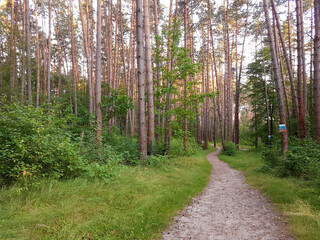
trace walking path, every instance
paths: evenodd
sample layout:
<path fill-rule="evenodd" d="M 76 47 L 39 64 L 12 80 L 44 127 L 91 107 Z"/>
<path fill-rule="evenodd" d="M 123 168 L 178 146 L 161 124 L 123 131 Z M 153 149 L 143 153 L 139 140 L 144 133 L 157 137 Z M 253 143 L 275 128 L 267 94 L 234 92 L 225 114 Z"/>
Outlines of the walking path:
<path fill-rule="evenodd" d="M 203 240 L 214 240 L 218 239 L 227 240 L 284 240 L 293 239 L 286 228 L 286 224 L 280 220 L 280 216 L 273 208 L 268 200 L 258 191 L 250 187 L 245 181 L 243 173 L 230 168 L 229 165 L 219 160 L 217 156 L 221 149 L 209 154 L 207 158 L 213 166 L 209 184 L 201 195 L 193 199 L 193 202 L 182 211 L 175 219 L 173 224 L 163 234 L 163 239 L 170 240 L 182 240 L 186 239 Z"/>

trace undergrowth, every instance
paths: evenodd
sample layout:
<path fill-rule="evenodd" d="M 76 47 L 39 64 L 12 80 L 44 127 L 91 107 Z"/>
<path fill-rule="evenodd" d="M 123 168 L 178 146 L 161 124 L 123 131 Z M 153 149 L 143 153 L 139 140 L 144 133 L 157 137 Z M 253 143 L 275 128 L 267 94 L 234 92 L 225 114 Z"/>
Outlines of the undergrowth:
<path fill-rule="evenodd" d="M 82 178 L 72 179 L 63 181 L 51 180 L 40 180 L 37 185 L 32 185 L 28 191 L 21 191 L 21 187 L 18 183 L 8 189 L 1 189 L 0 194 L 0 239 L 114 239 L 155 239 L 161 236 L 161 232 L 166 228 L 178 211 L 191 201 L 193 196 L 201 192 L 208 182 L 211 170 L 211 166 L 205 157 L 210 151 L 200 151 L 195 155 L 188 157 L 179 157 L 172 160 L 149 157 L 144 165 L 123 169 L 122 174 L 113 181 L 108 183 L 98 180 L 93 182 Z M 166 160 L 166 164 L 161 163 Z"/>

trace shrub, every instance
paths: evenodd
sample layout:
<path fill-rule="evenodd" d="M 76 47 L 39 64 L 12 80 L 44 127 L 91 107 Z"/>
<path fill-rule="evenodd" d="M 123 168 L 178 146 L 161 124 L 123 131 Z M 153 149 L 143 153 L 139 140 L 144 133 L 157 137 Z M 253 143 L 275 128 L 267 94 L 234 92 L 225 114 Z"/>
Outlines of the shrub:
<path fill-rule="evenodd" d="M 0 113 L 0 184 L 7 184 L 25 177 L 52 177 L 57 178 L 68 177 L 78 175 L 82 164 L 84 164 L 78 153 L 78 147 L 71 141 L 69 135 L 59 129 L 57 122 L 61 125 L 61 120 L 57 119 L 53 114 L 47 114 L 41 109 L 37 109 L 32 106 L 21 106 L 14 104 L 2 106 Z"/>
<path fill-rule="evenodd" d="M 189 137 L 188 139 L 187 146 L 187 151 L 185 151 L 183 143 L 183 138 L 179 137 L 180 138 L 172 138 L 171 141 L 171 154 L 173 157 L 180 156 L 189 156 L 193 154 L 194 154 L 201 149 L 194 138 L 193 137 Z"/>
<path fill-rule="evenodd" d="M 281 154 L 280 149 L 279 149 L 275 147 L 273 148 L 267 148 L 263 150 L 262 154 L 262 158 L 263 162 L 271 168 L 273 168 L 277 167 L 281 164 L 281 160 L 280 158 Z"/>
<path fill-rule="evenodd" d="M 268 148 L 263 151 L 262 158 L 263 162 L 269 167 L 277 170 L 277 175 L 284 177 L 288 176 L 304 178 L 305 179 L 311 179 L 320 178 L 320 147 L 314 140 L 310 139 L 303 139 L 291 138 L 289 141 L 289 150 L 285 157 L 280 156 L 280 148 L 279 144 L 275 144 L 272 148 Z"/>
<path fill-rule="evenodd" d="M 300 177 L 306 179 L 320 178 L 320 147 L 314 140 L 310 139 L 301 139 L 291 138 L 289 144 L 289 151 L 285 159 L 283 160 L 279 170 L 280 175 L 285 176 L 289 176 Z"/>
<path fill-rule="evenodd" d="M 117 129 L 113 129 L 113 131 L 109 133 L 110 132 L 105 131 L 103 134 L 103 144 L 106 145 L 110 145 L 116 153 L 117 152 L 122 158 L 122 162 L 125 164 L 134 165 L 139 163 L 140 161 L 140 157 L 139 146 L 136 138 L 130 137 L 125 137 L 121 135 L 117 131 Z"/>
<path fill-rule="evenodd" d="M 152 151 L 153 154 L 156 155 L 165 155 L 166 153 L 165 147 L 163 143 L 159 141 L 156 141 L 153 146 Z"/>
<path fill-rule="evenodd" d="M 225 145 L 225 149 L 223 150 L 223 154 L 227 155 L 228 156 L 234 156 L 236 154 L 237 150 L 237 149 L 236 145 L 232 142 L 226 142 Z"/>

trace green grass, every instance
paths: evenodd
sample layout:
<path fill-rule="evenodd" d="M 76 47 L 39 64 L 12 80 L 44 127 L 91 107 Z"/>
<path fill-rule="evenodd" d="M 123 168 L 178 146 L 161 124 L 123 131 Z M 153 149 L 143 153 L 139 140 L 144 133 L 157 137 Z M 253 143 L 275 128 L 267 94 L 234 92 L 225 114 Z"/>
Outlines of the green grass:
<path fill-rule="evenodd" d="M 63 182 L 53 181 L 43 181 L 27 191 L 23 191 L 17 186 L 0 190 L 0 239 L 7 239 L 123 239 L 155 239 L 161 237 L 161 232 L 166 228 L 178 211 L 190 202 L 194 196 L 202 191 L 208 182 L 211 170 L 211 166 L 206 159 L 206 155 L 213 150 L 211 147 L 210 151 L 202 151 L 191 157 L 180 157 L 174 160 L 171 164 L 157 168 L 145 167 L 126 168 L 116 180 L 107 184 L 100 182 L 89 182 L 83 179 L 68 180 Z"/>
<path fill-rule="evenodd" d="M 320 188 L 319 183 L 295 178 L 282 178 L 276 177 L 274 173 L 271 172 L 265 173 L 257 171 L 262 167 L 261 156 L 261 152 L 250 148 L 249 151 L 239 151 L 236 155 L 231 157 L 220 154 L 219 158 L 227 163 L 234 168 L 243 171 L 245 174 L 247 182 L 254 187 L 262 191 L 273 203 L 282 214 L 289 225 L 289 229 L 295 234 L 298 239 L 307 240 L 315 240 L 320 239 Z"/>

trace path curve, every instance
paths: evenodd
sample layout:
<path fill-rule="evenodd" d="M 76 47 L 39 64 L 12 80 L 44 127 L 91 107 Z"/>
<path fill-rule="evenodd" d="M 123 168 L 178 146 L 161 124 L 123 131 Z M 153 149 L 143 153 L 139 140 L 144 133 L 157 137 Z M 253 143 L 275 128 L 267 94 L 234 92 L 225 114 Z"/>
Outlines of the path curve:
<path fill-rule="evenodd" d="M 218 150 L 206 156 L 213 166 L 213 170 L 211 174 L 209 184 L 200 196 L 194 198 L 191 204 L 181 211 L 179 215 L 175 217 L 174 222 L 163 234 L 163 239 L 170 240 L 182 240 L 186 239 L 205 240 L 216 240 L 220 239 L 225 240 L 283 240 L 294 239 L 286 228 L 286 224 L 282 222 L 280 216 L 274 209 L 268 200 L 258 191 L 250 187 L 245 181 L 244 174 L 236 170 L 230 168 L 229 165 L 219 160 L 217 156 L 220 151 L 220 147 Z"/>

